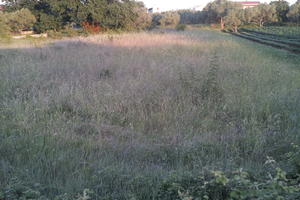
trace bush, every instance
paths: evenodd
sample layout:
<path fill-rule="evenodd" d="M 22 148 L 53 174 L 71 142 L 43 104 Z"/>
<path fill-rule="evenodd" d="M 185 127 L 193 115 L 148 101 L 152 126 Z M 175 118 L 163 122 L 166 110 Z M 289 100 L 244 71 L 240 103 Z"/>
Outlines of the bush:
<path fill-rule="evenodd" d="M 145 8 L 137 8 L 136 7 L 135 12 L 137 15 L 137 17 L 134 22 L 134 26 L 136 26 L 133 28 L 140 30 L 149 29 L 151 27 L 151 23 L 152 19 L 150 15 L 146 12 Z"/>
<path fill-rule="evenodd" d="M 39 16 L 39 17 L 33 28 L 34 28 L 34 31 L 38 33 L 42 33 L 48 31 L 48 30 L 59 31 L 61 28 L 59 21 L 53 16 L 51 15 L 49 15 L 42 13 Z"/>
<path fill-rule="evenodd" d="M 169 27 L 173 26 L 174 27 L 179 24 L 180 20 L 180 15 L 178 13 L 174 12 L 162 12 L 164 13 L 154 14 L 152 17 L 152 27 L 160 26 L 163 27 Z"/>
<path fill-rule="evenodd" d="M 83 22 L 82 25 L 83 29 L 88 33 L 94 34 L 101 33 L 99 32 L 103 29 L 98 25 L 96 24 L 92 24 L 88 22 Z"/>
<path fill-rule="evenodd" d="M 247 172 L 240 170 L 236 172 L 233 172 L 227 175 L 221 171 L 211 171 L 211 172 L 200 176 L 196 178 L 191 176 L 187 177 L 176 178 L 172 181 L 168 180 L 162 184 L 158 195 L 159 199 L 168 200 L 198 199 L 223 199 L 236 200 L 259 199 L 289 199 L 294 200 L 300 198 L 300 190 L 296 182 L 290 179 L 287 179 L 286 174 L 282 169 L 276 167 L 274 174 L 271 175 L 263 180 L 259 180 L 258 178 L 254 178 Z"/>
<path fill-rule="evenodd" d="M 1 41 L 5 40 L 9 38 L 9 35 L 10 29 L 5 22 L 5 16 L 1 11 L 0 13 L 0 41 Z"/>
<path fill-rule="evenodd" d="M 175 26 L 179 24 L 180 20 L 180 15 L 178 13 L 174 12 L 164 12 L 166 13 L 162 13 L 162 17 L 159 22 L 160 22 L 160 25 L 164 27 L 173 26 Z"/>
<path fill-rule="evenodd" d="M 51 30 L 47 32 L 48 36 L 49 37 L 55 39 L 61 39 L 65 37 L 69 37 L 82 36 L 87 36 L 88 33 L 83 30 L 78 30 L 71 28 L 66 28 L 59 31 L 53 31 Z"/>
<path fill-rule="evenodd" d="M 36 20 L 35 16 L 27 9 L 25 8 L 22 9 L 11 13 L 7 13 L 5 14 L 6 18 L 6 22 L 9 27 L 10 27 L 11 31 L 16 32 L 20 32 L 23 30 L 31 30 Z"/>
<path fill-rule="evenodd" d="M 187 27 L 185 24 L 179 24 L 176 26 L 176 30 L 179 31 L 185 31 Z"/>

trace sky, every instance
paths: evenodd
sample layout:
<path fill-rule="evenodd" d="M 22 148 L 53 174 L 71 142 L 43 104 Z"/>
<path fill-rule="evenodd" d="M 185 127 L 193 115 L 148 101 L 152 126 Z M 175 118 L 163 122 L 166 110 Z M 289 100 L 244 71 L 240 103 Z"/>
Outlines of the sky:
<path fill-rule="evenodd" d="M 159 8 L 160 11 L 172 10 L 181 9 L 186 9 L 193 8 L 197 6 L 199 6 L 201 10 L 207 3 L 211 1 L 212 0 L 142 0 L 148 8 Z M 292 4 L 296 2 L 298 0 L 286 0 L 291 4 Z M 260 2 L 266 2 L 268 3 L 272 0 L 260 0 Z"/>

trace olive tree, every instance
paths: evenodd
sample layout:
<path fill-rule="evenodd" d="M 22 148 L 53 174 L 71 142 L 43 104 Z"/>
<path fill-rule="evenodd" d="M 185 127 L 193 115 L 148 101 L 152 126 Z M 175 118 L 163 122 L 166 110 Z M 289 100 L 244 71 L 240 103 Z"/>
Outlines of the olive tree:
<path fill-rule="evenodd" d="M 167 26 L 175 26 L 179 24 L 180 20 L 180 15 L 176 12 L 166 12 L 162 13 L 162 16 L 159 21 L 159 24 L 164 27 Z"/>
<path fill-rule="evenodd" d="M 11 31 L 15 32 L 19 32 L 23 30 L 31 30 L 36 20 L 35 16 L 31 13 L 29 9 L 25 8 L 20 9 L 22 10 L 18 10 L 14 12 L 9 13 L 5 13 L 6 19 L 6 24 L 10 27 Z"/>
<path fill-rule="evenodd" d="M 145 29 L 150 28 L 152 20 L 152 18 L 149 13 L 148 13 L 146 8 L 142 7 L 138 7 L 134 9 L 135 14 L 136 12 L 137 17 L 134 22 L 134 25 L 135 29 L 141 30 Z"/>
<path fill-rule="evenodd" d="M 7 25 L 6 20 L 6 15 L 2 12 L 0 10 L 0 41 L 4 38 L 5 38 L 9 35 L 10 29 L 11 28 Z"/>
<path fill-rule="evenodd" d="M 242 8 L 242 5 L 239 3 L 231 1 L 223 0 L 215 0 L 207 5 L 204 9 L 204 11 L 207 11 L 209 21 L 214 21 L 220 23 L 220 24 L 222 31 L 225 27 L 225 25 L 224 16 L 225 18 L 228 14 L 230 10 L 235 9 Z"/>
<path fill-rule="evenodd" d="M 299 0 L 294 4 L 292 5 L 287 15 L 287 16 L 291 22 L 292 21 L 298 23 L 300 23 L 300 0 Z"/>
<path fill-rule="evenodd" d="M 244 10 L 240 9 L 233 9 L 228 12 L 228 14 L 224 17 L 224 21 L 225 25 L 229 25 L 231 28 L 233 32 L 237 33 L 238 31 L 238 27 L 242 25 L 244 22 Z"/>
<path fill-rule="evenodd" d="M 287 1 L 283 0 L 276 0 L 278 1 L 273 1 L 269 4 L 272 5 L 274 5 L 276 8 L 276 12 L 277 18 L 279 22 L 286 22 L 287 20 L 287 14 L 289 11 L 289 3 Z"/>
<path fill-rule="evenodd" d="M 257 24 L 261 27 L 263 27 L 266 22 L 273 22 L 277 21 L 276 8 L 276 6 L 274 5 L 264 4 L 260 4 L 260 5 L 253 8 L 251 8 L 253 12 L 252 14 L 253 14 L 251 21 Z"/>

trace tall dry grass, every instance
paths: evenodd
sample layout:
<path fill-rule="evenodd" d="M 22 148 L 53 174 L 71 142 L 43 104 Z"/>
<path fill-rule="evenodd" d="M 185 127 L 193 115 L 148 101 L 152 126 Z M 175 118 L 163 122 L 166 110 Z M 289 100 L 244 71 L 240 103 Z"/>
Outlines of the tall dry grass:
<path fill-rule="evenodd" d="M 0 144 L 1 163 L 0 168 L 0 187 L 12 187 L 12 180 L 16 179 L 26 185 L 30 185 L 50 199 L 65 193 L 75 195 L 87 188 L 94 190 L 96 199 L 155 199 L 159 185 L 163 178 L 174 172 L 179 174 L 187 172 L 196 173 L 206 168 L 227 170 L 239 168 L 245 168 L 259 173 L 264 171 L 264 163 L 267 156 L 274 156 L 280 160 L 280 156 L 289 150 L 290 143 L 298 140 L 299 126 L 300 100 L 299 57 L 278 50 L 272 49 L 228 36 L 217 32 L 193 30 L 181 33 L 144 33 L 94 36 L 61 41 L 37 48 L 1 49 L 0 54 Z"/>

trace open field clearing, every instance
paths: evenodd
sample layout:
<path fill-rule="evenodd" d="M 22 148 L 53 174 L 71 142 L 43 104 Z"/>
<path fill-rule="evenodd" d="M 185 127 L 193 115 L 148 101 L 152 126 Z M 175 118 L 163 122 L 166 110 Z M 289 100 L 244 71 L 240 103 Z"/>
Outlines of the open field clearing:
<path fill-rule="evenodd" d="M 0 48 L 0 199 L 54 199 L 58 200 L 81 199 L 133 199 L 147 200 L 154 199 L 183 199 L 192 196 L 202 199 L 243 199 L 232 195 L 241 195 L 234 188 L 243 188 L 245 177 L 243 171 L 247 171 L 251 180 L 255 180 L 258 184 L 244 191 L 264 191 L 270 199 L 280 196 L 296 199 L 300 196 L 297 185 L 293 191 L 285 189 L 289 186 L 282 174 L 278 179 L 272 179 L 272 170 L 278 167 L 284 170 L 288 177 L 296 176 L 300 168 L 299 160 L 300 130 L 300 57 L 294 54 L 241 39 L 228 34 L 207 30 L 192 30 L 183 32 L 149 33 L 133 33 L 117 35 L 102 35 L 58 41 L 47 45 L 34 45 L 23 48 Z M 241 172 L 242 181 L 235 185 L 222 174 Z M 272 190 L 282 177 L 285 188 Z M 268 180 L 272 187 L 261 187 L 258 182 Z M 218 179 L 210 179 L 211 173 Z M 211 181 L 201 185 L 206 179 Z M 277 175 L 282 172 L 277 168 Z"/>

